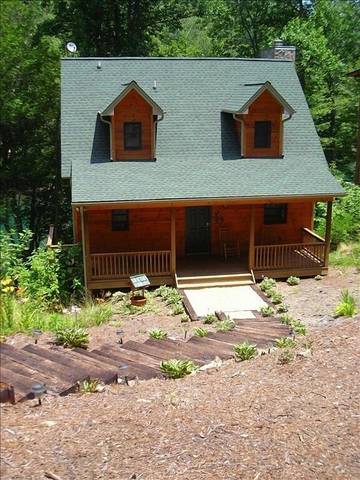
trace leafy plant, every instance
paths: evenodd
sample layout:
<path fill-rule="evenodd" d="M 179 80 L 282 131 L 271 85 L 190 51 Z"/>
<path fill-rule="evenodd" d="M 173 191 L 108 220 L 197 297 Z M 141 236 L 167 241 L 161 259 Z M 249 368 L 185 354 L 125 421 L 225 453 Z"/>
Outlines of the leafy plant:
<path fill-rule="evenodd" d="M 184 309 L 182 304 L 180 303 L 175 303 L 177 304 L 173 304 L 171 310 L 172 311 L 172 315 L 184 314 Z"/>
<path fill-rule="evenodd" d="M 286 283 L 290 286 L 292 286 L 299 285 L 300 281 L 300 278 L 295 276 L 291 276 L 287 279 Z"/>
<path fill-rule="evenodd" d="M 154 339 L 161 340 L 166 338 L 168 333 L 161 329 L 153 329 L 149 331 L 149 337 L 153 338 Z"/>
<path fill-rule="evenodd" d="M 209 331 L 207 329 L 200 327 L 194 329 L 194 335 L 201 337 L 206 337 L 208 335 Z"/>
<path fill-rule="evenodd" d="M 270 289 L 266 291 L 265 292 L 266 296 L 269 298 L 270 298 L 276 294 L 277 293 L 275 289 Z"/>
<path fill-rule="evenodd" d="M 298 335 L 306 335 L 306 326 L 301 321 L 295 320 L 294 320 L 291 325 L 292 328 L 295 334 L 296 333 Z"/>
<path fill-rule="evenodd" d="M 275 312 L 274 308 L 269 305 L 268 305 L 260 308 L 260 311 L 263 317 L 267 317 L 272 316 L 276 313 Z"/>
<path fill-rule="evenodd" d="M 277 292 L 276 292 L 271 295 L 271 299 L 272 303 L 276 305 L 282 303 L 284 299 L 283 295 L 281 293 Z"/>
<path fill-rule="evenodd" d="M 285 348 L 289 349 L 290 348 L 294 348 L 296 344 L 295 340 L 294 340 L 290 337 L 282 337 L 278 339 L 277 338 L 275 342 L 275 346 L 278 348 Z"/>
<path fill-rule="evenodd" d="M 291 363 L 294 359 L 294 353 L 290 350 L 288 348 L 284 348 L 280 354 L 278 358 L 278 360 L 279 364 L 283 365 Z"/>
<path fill-rule="evenodd" d="M 276 285 L 276 281 L 274 279 L 266 277 L 264 277 L 264 279 L 260 282 L 259 286 L 262 291 L 267 292 L 267 291 L 275 289 Z"/>
<path fill-rule="evenodd" d="M 185 323 L 190 322 L 190 318 L 187 314 L 183 314 L 180 319 L 181 323 Z"/>
<path fill-rule="evenodd" d="M 234 321 L 229 317 L 228 317 L 223 320 L 218 322 L 217 321 L 216 328 L 218 332 L 220 332 L 224 333 L 230 331 L 234 329 L 236 325 Z"/>
<path fill-rule="evenodd" d="M 80 385 L 79 391 L 83 394 L 91 393 L 95 393 L 101 391 L 102 384 L 101 383 L 99 379 L 85 379 Z"/>
<path fill-rule="evenodd" d="M 250 359 L 255 357 L 257 353 L 257 349 L 256 345 L 250 344 L 249 342 L 245 341 L 245 342 L 238 344 L 234 345 L 234 351 L 236 360 L 241 361 L 249 360 Z"/>
<path fill-rule="evenodd" d="M 55 342 L 56 344 L 64 346 L 64 348 L 73 348 L 77 347 L 86 349 L 88 345 L 89 341 L 89 336 L 85 329 L 76 327 L 68 327 L 70 328 L 65 328 L 55 331 Z"/>
<path fill-rule="evenodd" d="M 160 368 L 163 373 L 169 378 L 176 379 L 181 378 L 194 372 L 199 368 L 191 361 L 189 360 L 169 359 L 171 360 L 165 360 L 160 363 Z"/>
<path fill-rule="evenodd" d="M 288 305 L 284 303 L 280 303 L 277 307 L 277 313 L 284 313 L 288 312 L 289 308 L 289 306 Z"/>
<path fill-rule="evenodd" d="M 350 317 L 354 316 L 357 312 L 357 309 L 355 299 L 349 292 L 348 289 L 346 289 L 342 291 L 341 302 L 336 308 L 335 312 L 337 316 L 345 316 Z"/>
<path fill-rule="evenodd" d="M 16 232 L 14 228 L 7 232 L 0 229 L 0 250 L 1 254 L 0 271 L 0 278 L 9 277 L 16 280 L 19 269 L 23 264 L 29 251 L 31 239 L 34 236 L 30 230 L 26 229 L 19 233 Z"/>
<path fill-rule="evenodd" d="M 203 323 L 206 324 L 212 324 L 216 322 L 217 320 L 217 318 L 215 314 L 207 314 L 203 319 Z"/>
<path fill-rule="evenodd" d="M 285 313 L 285 314 L 280 315 L 280 319 L 279 317 L 280 322 L 286 325 L 291 325 L 294 320 L 293 319 L 291 316 Z"/>

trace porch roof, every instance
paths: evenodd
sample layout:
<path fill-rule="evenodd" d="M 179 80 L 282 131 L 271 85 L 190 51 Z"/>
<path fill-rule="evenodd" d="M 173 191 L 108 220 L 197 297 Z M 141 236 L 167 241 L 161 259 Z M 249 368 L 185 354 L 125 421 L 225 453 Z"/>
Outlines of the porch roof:
<path fill-rule="evenodd" d="M 72 178 L 72 200 L 76 203 L 110 202 L 143 200 L 269 197 L 313 195 L 340 195 L 344 192 L 329 171 L 312 118 L 292 62 L 266 59 L 178 58 L 66 58 L 62 62 L 62 176 Z M 249 87 L 242 89 L 245 84 L 267 82 L 271 84 L 296 112 L 284 125 L 284 158 L 242 158 L 230 114 L 222 111 L 227 105 L 238 104 L 243 95 L 249 98 Z M 104 110 L 132 79 L 167 113 L 158 126 L 155 161 L 110 161 L 109 127 L 100 120 L 98 112 Z"/>

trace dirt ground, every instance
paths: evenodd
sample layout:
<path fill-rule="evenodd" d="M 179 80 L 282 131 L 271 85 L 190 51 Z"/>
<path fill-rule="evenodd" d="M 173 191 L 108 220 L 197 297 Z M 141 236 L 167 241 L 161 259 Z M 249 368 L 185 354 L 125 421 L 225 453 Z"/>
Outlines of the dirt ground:
<path fill-rule="evenodd" d="M 295 288 L 280 282 L 279 289 L 286 295 L 292 314 L 309 324 L 309 335 L 301 340 L 295 358 L 288 364 L 279 364 L 279 351 L 240 364 L 232 360 L 223 363 L 219 369 L 213 369 L 176 381 L 155 379 L 130 386 L 108 385 L 102 393 L 45 398 L 41 407 L 34 407 L 34 400 L 13 406 L 1 405 L 1 478 L 5 480 L 43 480 L 46 472 L 57 475 L 60 480 L 126 480 L 130 479 L 153 480 L 171 479 L 198 480 L 279 480 L 291 478 L 305 480 L 354 480 L 360 478 L 360 315 L 351 319 L 333 319 L 332 314 L 343 288 L 348 288 L 359 298 L 359 274 L 352 270 L 345 274 L 333 271 L 319 283 L 312 279 L 304 280 Z M 127 336 L 136 339 L 147 338 L 146 329 L 160 327 L 181 337 L 187 324 L 181 324 L 179 316 L 159 315 L 141 315 L 134 318 L 121 319 Z M 92 328 L 93 346 L 116 338 L 114 325 Z"/>

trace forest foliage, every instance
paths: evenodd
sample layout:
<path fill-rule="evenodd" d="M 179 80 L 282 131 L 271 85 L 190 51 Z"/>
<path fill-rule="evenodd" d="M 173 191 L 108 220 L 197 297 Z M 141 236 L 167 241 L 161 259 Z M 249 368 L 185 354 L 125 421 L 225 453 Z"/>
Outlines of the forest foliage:
<path fill-rule="evenodd" d="M 79 56 L 122 56 L 127 55 L 148 56 L 228 56 L 255 57 L 277 37 L 297 47 L 296 65 L 328 162 L 336 168 L 343 181 L 352 182 L 355 160 L 359 86 L 357 79 L 348 77 L 347 73 L 359 67 L 360 51 L 360 6 L 356 0 L 130 0 L 93 0 L 87 3 L 80 0 L 3 0 L 0 22 L 2 40 L 0 44 L 0 100 L 2 105 L 0 151 L 0 227 L 9 231 L 12 227 L 19 233 L 28 227 L 33 233 L 32 246 L 38 245 L 51 223 L 57 225 L 58 237 L 65 241 L 71 240 L 70 189 L 69 182 L 60 178 L 60 57 L 68 55 L 65 49 L 66 42 L 73 41 L 77 44 Z"/>

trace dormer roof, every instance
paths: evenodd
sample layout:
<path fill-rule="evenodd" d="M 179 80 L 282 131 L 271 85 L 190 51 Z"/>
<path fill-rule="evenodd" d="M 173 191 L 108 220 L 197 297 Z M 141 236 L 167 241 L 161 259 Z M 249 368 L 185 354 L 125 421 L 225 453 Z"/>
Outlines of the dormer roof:
<path fill-rule="evenodd" d="M 255 100 L 260 97 L 261 94 L 267 91 L 283 106 L 285 113 L 292 115 L 295 113 L 295 109 L 291 106 L 271 83 L 269 80 L 263 83 L 245 84 L 240 87 L 241 93 L 240 91 L 241 98 L 238 100 L 240 104 L 236 104 L 237 100 L 236 96 L 231 100 L 232 106 L 223 109 L 224 112 L 236 114 L 242 114 L 247 113 L 248 109 Z"/>
<path fill-rule="evenodd" d="M 114 110 L 118 103 L 120 103 L 123 98 L 125 98 L 128 93 L 133 90 L 137 91 L 148 103 L 152 106 L 154 115 L 163 115 L 164 113 L 160 106 L 140 87 L 136 81 L 132 80 L 121 92 L 100 114 L 103 117 L 107 116 L 111 116 L 114 114 Z"/>

